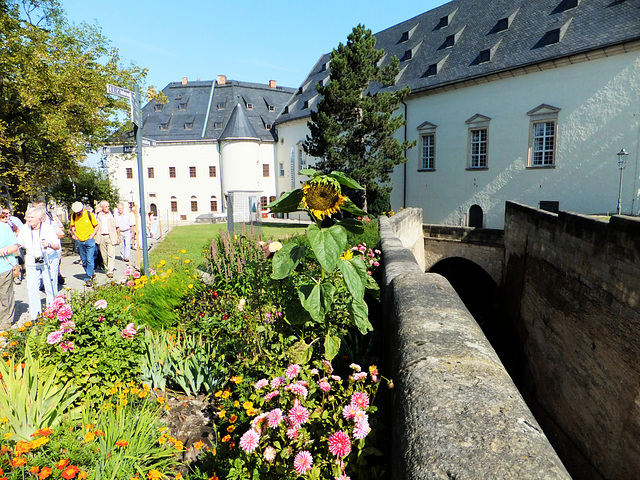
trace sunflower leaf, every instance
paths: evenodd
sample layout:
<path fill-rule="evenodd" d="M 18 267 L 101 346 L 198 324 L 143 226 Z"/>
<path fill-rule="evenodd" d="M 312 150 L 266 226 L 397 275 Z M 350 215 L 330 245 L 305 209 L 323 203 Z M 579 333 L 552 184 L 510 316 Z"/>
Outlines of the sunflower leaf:
<path fill-rule="evenodd" d="M 364 295 L 367 278 L 365 263 L 358 257 L 347 260 L 340 260 L 338 265 L 343 277 L 348 290 L 354 299 L 362 299 Z"/>
<path fill-rule="evenodd" d="M 364 190 L 364 188 L 357 182 L 343 173 L 339 171 L 332 171 L 328 176 L 337 180 L 340 184 L 349 188 L 360 190 Z"/>
<path fill-rule="evenodd" d="M 336 223 L 346 228 L 350 232 L 354 234 L 360 235 L 360 234 L 364 233 L 364 225 L 361 221 L 354 218 L 345 218 L 347 219 L 340 220 Z"/>
<path fill-rule="evenodd" d="M 287 213 L 302 210 L 301 201 L 302 201 L 303 193 L 302 189 L 295 189 L 295 190 L 285 193 L 282 197 L 266 206 L 270 209 L 270 213 Z"/>
<path fill-rule="evenodd" d="M 297 266 L 304 255 L 306 247 L 293 242 L 289 242 L 282 247 L 274 256 L 272 262 L 272 272 L 271 279 L 280 280 L 288 277 Z"/>
<path fill-rule="evenodd" d="M 308 168 L 306 169 L 301 169 L 299 172 L 300 175 L 304 175 L 313 178 L 322 174 L 318 171 L 314 169 Z"/>
<path fill-rule="evenodd" d="M 348 199 L 340 206 L 341 210 L 345 210 L 354 215 L 361 216 L 366 216 L 367 212 L 364 211 L 358 207 L 349 199 Z"/>
<path fill-rule="evenodd" d="M 347 242 L 347 231 L 343 226 L 336 224 L 327 229 L 321 229 L 314 225 L 310 226 L 307 231 L 307 235 L 312 249 L 316 257 L 324 270 L 328 272 L 332 271 L 336 265 L 340 256 L 344 249 Z"/>
<path fill-rule="evenodd" d="M 330 361 L 337 356 L 340 348 L 341 341 L 339 337 L 335 336 L 331 336 L 327 334 L 324 341 L 325 353 L 324 355 L 326 360 Z"/>
<path fill-rule="evenodd" d="M 320 284 L 307 284 L 299 286 L 298 291 L 300 302 L 305 309 L 311 316 L 313 320 L 319 323 L 323 321 L 326 314 L 331 307 L 335 288 L 330 282 L 324 282 Z"/>
<path fill-rule="evenodd" d="M 373 331 L 373 328 L 368 318 L 368 307 L 366 303 L 363 299 L 353 299 L 355 300 L 348 305 L 349 312 L 351 317 L 361 334 L 365 335 L 368 331 Z"/>

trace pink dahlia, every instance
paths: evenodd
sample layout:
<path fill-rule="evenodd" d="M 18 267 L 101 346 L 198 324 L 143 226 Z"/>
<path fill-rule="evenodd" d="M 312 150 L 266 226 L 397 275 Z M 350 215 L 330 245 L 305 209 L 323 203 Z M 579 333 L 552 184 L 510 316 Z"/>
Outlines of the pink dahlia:
<path fill-rule="evenodd" d="M 286 431 L 287 438 L 291 439 L 295 439 L 298 438 L 298 432 L 299 434 L 298 428 L 299 427 L 295 426 L 290 428 Z"/>
<path fill-rule="evenodd" d="M 257 448 L 260 440 L 260 434 L 253 429 L 250 429 L 244 433 L 240 440 L 240 446 L 245 452 L 250 453 Z"/>
<path fill-rule="evenodd" d="M 134 323 L 129 323 L 121 332 L 121 334 L 123 338 L 132 339 L 137 332 L 135 328 Z"/>
<path fill-rule="evenodd" d="M 358 413 L 359 408 L 358 406 L 351 404 L 350 405 L 346 405 L 343 409 L 342 413 L 344 418 L 348 420 L 352 420 L 355 418 L 357 411 Z"/>
<path fill-rule="evenodd" d="M 97 309 L 103 309 L 107 308 L 108 304 L 106 300 L 102 299 L 99 300 L 98 300 L 94 303 L 94 307 Z"/>
<path fill-rule="evenodd" d="M 330 391 L 331 387 L 328 381 L 324 378 L 319 381 L 318 384 L 320 388 L 323 392 L 327 393 Z"/>
<path fill-rule="evenodd" d="M 294 460 L 294 467 L 297 473 L 301 475 L 306 473 L 307 471 L 311 469 L 311 465 L 313 464 L 313 460 L 310 452 L 305 450 L 298 453 Z"/>
<path fill-rule="evenodd" d="M 269 446 L 265 448 L 263 456 L 266 461 L 270 463 L 271 463 L 275 460 L 276 456 L 276 451 L 274 447 L 270 446 Z"/>
<path fill-rule="evenodd" d="M 308 392 L 307 388 L 306 387 L 303 382 L 296 382 L 285 387 L 286 390 L 291 390 L 294 394 L 302 397 L 306 399 Z"/>
<path fill-rule="evenodd" d="M 297 364 L 291 364 L 286 370 L 285 374 L 287 378 L 291 379 L 298 375 L 301 371 L 301 367 Z"/>
<path fill-rule="evenodd" d="M 73 351 L 75 347 L 74 343 L 71 341 L 64 341 L 60 343 L 60 346 L 63 352 L 69 351 Z"/>
<path fill-rule="evenodd" d="M 61 306 L 60 307 L 57 312 L 57 317 L 60 322 L 68 320 L 72 317 L 73 313 L 71 306 L 65 304 Z"/>
<path fill-rule="evenodd" d="M 269 427 L 274 428 L 275 428 L 280 424 L 283 419 L 283 417 L 281 409 L 277 408 L 268 413 L 268 423 Z"/>
<path fill-rule="evenodd" d="M 279 395 L 279 391 L 275 390 L 265 395 L 264 400 L 266 402 L 268 402 Z"/>
<path fill-rule="evenodd" d="M 358 439 L 362 439 L 366 437 L 370 431 L 371 430 L 368 421 L 364 421 L 356 423 L 353 433 L 354 438 Z"/>
<path fill-rule="evenodd" d="M 308 410 L 302 405 L 296 404 L 289 410 L 288 414 L 291 421 L 295 426 L 299 426 L 306 422 L 309 416 Z"/>
<path fill-rule="evenodd" d="M 350 379 L 354 381 L 354 382 L 357 381 L 366 379 L 367 375 L 367 373 L 365 372 L 357 372 L 350 376 Z"/>
<path fill-rule="evenodd" d="M 139 279 L 141 275 L 139 271 L 134 271 L 133 273 L 133 277 L 137 279 L 138 277 Z"/>
<path fill-rule="evenodd" d="M 333 434 L 329 437 L 329 449 L 332 454 L 338 457 L 342 457 L 348 455 L 351 450 L 351 443 L 348 435 L 342 431 L 338 431 Z"/>
<path fill-rule="evenodd" d="M 76 325 L 72 320 L 68 320 L 66 321 L 61 323 L 60 327 L 60 331 L 64 332 L 65 333 L 69 333 L 73 331 L 75 329 Z"/>
<path fill-rule="evenodd" d="M 269 384 L 268 380 L 264 379 L 260 379 L 259 381 L 255 383 L 254 387 L 256 391 L 258 391 L 265 387 L 269 385 Z"/>
<path fill-rule="evenodd" d="M 253 419 L 251 423 L 253 429 L 259 433 L 263 431 L 265 422 L 268 421 L 268 413 L 263 412 Z"/>
<path fill-rule="evenodd" d="M 326 360 L 322 360 L 322 364 L 325 369 L 327 370 L 329 374 L 333 373 L 333 368 L 330 362 Z"/>
<path fill-rule="evenodd" d="M 135 282 L 132 280 L 130 280 L 126 282 L 126 284 L 128 287 L 132 287 L 135 286 Z"/>
<path fill-rule="evenodd" d="M 50 333 L 47 337 L 47 343 L 51 345 L 57 344 L 58 343 L 62 340 L 63 336 L 63 332 L 61 331 L 55 331 Z"/>
<path fill-rule="evenodd" d="M 270 385 L 272 389 L 275 389 L 286 383 L 286 378 L 282 377 L 277 377 L 273 379 L 272 380 L 270 384 Z"/>
<path fill-rule="evenodd" d="M 358 364 L 352 363 L 349 367 L 355 371 L 358 372 L 362 371 L 361 370 L 361 368 Z"/>
<path fill-rule="evenodd" d="M 368 408 L 369 406 L 369 397 L 367 393 L 365 392 L 355 392 L 351 397 L 351 405 L 354 405 L 359 407 L 363 409 L 364 410 Z"/>

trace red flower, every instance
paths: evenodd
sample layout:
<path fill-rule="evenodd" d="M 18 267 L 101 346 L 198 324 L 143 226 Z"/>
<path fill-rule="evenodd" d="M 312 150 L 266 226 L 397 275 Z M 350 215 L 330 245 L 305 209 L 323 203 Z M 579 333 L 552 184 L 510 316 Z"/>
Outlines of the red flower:
<path fill-rule="evenodd" d="M 38 473 L 38 477 L 40 480 L 44 480 L 47 478 L 51 475 L 51 468 L 49 467 L 43 467 L 39 474 Z"/>
<path fill-rule="evenodd" d="M 65 460 L 60 460 L 56 465 L 59 470 L 64 470 L 68 464 L 69 463 L 69 459 L 63 459 Z"/>
<path fill-rule="evenodd" d="M 69 466 L 62 472 L 61 476 L 65 479 L 69 480 L 75 477 L 75 475 L 79 472 L 79 468 L 76 466 L 71 465 L 73 466 Z"/>
<path fill-rule="evenodd" d="M 130 442 L 123 440 L 118 440 L 120 441 L 116 442 L 116 446 L 120 447 L 124 447 L 130 444 L 128 443 Z"/>

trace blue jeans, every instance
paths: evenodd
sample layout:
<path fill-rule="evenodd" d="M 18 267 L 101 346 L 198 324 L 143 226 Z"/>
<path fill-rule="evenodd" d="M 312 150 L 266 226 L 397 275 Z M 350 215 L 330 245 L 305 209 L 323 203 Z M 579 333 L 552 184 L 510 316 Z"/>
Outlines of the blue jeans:
<path fill-rule="evenodd" d="M 94 274 L 94 266 L 96 245 L 94 239 L 90 238 L 84 241 L 77 240 L 77 247 L 86 275 L 84 280 L 86 281 L 91 280 Z"/>

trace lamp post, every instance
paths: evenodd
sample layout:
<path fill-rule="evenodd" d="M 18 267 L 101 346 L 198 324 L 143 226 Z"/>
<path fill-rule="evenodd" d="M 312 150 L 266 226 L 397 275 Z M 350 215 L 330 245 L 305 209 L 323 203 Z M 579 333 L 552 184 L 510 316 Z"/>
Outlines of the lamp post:
<path fill-rule="evenodd" d="M 626 165 L 626 158 L 629 154 L 623 148 L 617 153 L 618 161 L 618 167 L 620 171 L 619 184 L 619 189 L 617 209 L 617 214 L 620 215 L 621 213 L 621 197 L 622 187 L 623 171 Z"/>

